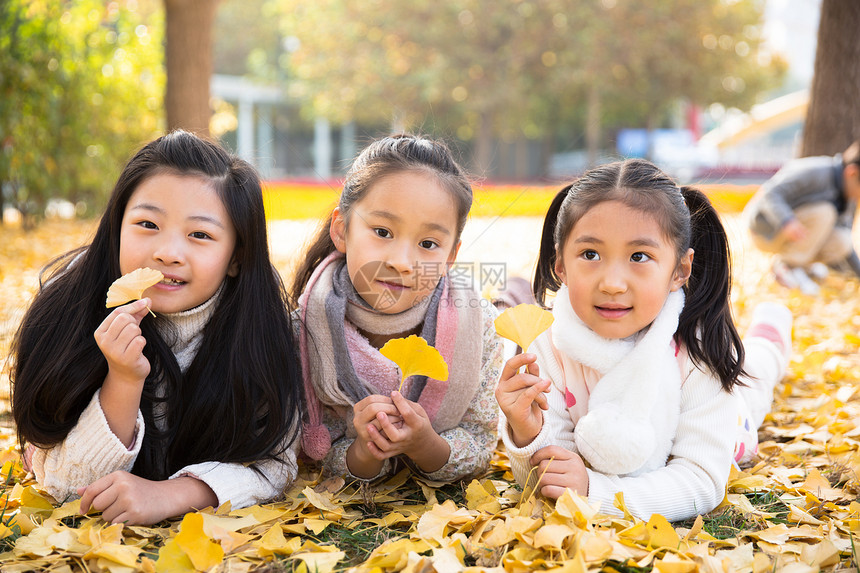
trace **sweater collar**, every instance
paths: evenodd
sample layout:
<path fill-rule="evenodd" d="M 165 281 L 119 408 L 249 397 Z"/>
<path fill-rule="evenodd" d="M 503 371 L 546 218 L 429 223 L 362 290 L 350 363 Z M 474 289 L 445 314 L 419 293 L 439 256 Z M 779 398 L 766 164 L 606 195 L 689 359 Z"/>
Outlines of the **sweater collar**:
<path fill-rule="evenodd" d="M 214 295 L 202 304 L 187 310 L 174 313 L 165 313 L 161 315 L 167 322 L 167 327 L 160 330 L 161 334 L 165 337 L 174 353 L 178 353 L 187 348 L 202 331 L 213 315 L 223 294 L 225 285 L 223 282 Z"/>

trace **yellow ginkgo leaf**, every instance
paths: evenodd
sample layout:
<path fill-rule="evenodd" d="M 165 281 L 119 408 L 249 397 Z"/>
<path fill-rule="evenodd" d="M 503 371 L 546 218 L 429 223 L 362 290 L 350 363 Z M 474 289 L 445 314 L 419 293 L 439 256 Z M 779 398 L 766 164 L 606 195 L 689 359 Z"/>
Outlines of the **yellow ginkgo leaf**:
<path fill-rule="evenodd" d="M 140 299 L 144 291 L 148 288 L 154 285 L 163 279 L 163 274 L 155 269 L 148 268 L 140 268 L 124 275 L 112 283 L 107 293 L 106 306 L 108 308 L 119 306 L 128 302 Z"/>
<path fill-rule="evenodd" d="M 440 353 L 422 338 L 413 334 L 408 337 L 391 339 L 380 349 L 380 353 L 397 364 L 401 371 L 402 377 L 401 382 L 411 375 L 424 375 L 444 382 L 448 377 L 448 367 Z"/>
<path fill-rule="evenodd" d="M 178 533 L 175 538 L 177 544 L 185 553 L 196 569 L 203 571 L 222 562 L 224 555 L 223 549 L 219 544 L 212 541 L 204 531 L 203 527 L 204 519 L 199 513 L 187 513 L 183 519 Z"/>
<path fill-rule="evenodd" d="M 552 313 L 534 304 L 520 304 L 501 313 L 495 320 L 495 329 L 499 335 L 515 342 L 526 352 L 531 343 L 543 332 L 550 327 L 554 320 Z"/>

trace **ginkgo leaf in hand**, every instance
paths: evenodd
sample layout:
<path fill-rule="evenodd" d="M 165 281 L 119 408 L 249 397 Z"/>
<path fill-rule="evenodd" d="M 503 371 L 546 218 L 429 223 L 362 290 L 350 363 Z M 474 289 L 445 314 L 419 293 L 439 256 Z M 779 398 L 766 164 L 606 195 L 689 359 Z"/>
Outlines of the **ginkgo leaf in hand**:
<path fill-rule="evenodd" d="M 513 341 L 526 352 L 531 343 L 543 332 L 550 327 L 554 320 L 552 313 L 534 304 L 521 304 L 503 311 L 495 320 L 495 328 L 498 335 Z"/>
<path fill-rule="evenodd" d="M 137 269 L 124 275 L 115 281 L 110 287 L 107 294 L 106 307 L 111 308 L 142 298 L 143 292 L 163 279 L 163 274 L 156 270 L 147 267 Z"/>
<path fill-rule="evenodd" d="M 380 353 L 397 364 L 401 371 L 402 377 L 401 382 L 411 375 L 424 375 L 442 381 L 448 380 L 448 367 L 440 353 L 422 338 L 413 334 L 408 337 L 391 339 L 380 349 Z"/>

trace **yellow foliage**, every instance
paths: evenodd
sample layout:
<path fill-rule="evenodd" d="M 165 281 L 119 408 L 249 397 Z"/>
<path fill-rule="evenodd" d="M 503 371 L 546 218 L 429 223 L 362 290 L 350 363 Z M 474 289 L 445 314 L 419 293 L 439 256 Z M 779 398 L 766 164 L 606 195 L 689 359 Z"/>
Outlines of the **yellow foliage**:
<path fill-rule="evenodd" d="M 212 541 L 203 529 L 203 517 L 198 513 L 187 513 L 180 524 L 180 530 L 175 539 L 178 546 L 186 555 L 196 569 L 201 570 L 206 570 L 220 563 L 224 557 L 224 552 L 220 545 Z"/>
<path fill-rule="evenodd" d="M 398 365 L 402 374 L 401 386 L 403 380 L 412 375 L 424 375 L 444 382 L 448 377 L 448 367 L 440 353 L 435 348 L 430 346 L 424 339 L 416 335 L 411 335 L 405 338 L 394 338 L 385 343 L 380 350 L 381 354 Z"/>
<path fill-rule="evenodd" d="M 533 341 L 553 323 L 554 319 L 552 313 L 532 304 L 521 304 L 503 311 L 495 320 L 495 327 L 497 334 L 514 342 L 526 352 Z"/>

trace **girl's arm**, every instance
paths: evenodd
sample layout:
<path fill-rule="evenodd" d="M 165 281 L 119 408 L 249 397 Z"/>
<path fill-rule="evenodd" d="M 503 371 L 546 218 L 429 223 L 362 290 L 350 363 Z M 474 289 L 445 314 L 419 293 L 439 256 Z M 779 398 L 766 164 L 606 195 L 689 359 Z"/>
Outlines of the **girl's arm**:
<path fill-rule="evenodd" d="M 150 371 L 150 365 L 143 352 L 146 341 L 141 332 L 140 323 L 148 311 L 150 300 L 145 298 L 117 308 L 109 314 L 96 330 L 94 336 L 97 344 L 108 364 L 108 373 L 102 386 L 100 396 L 101 408 L 112 432 L 128 447 L 132 443 L 141 395 L 146 378 Z"/>
<path fill-rule="evenodd" d="M 498 440 L 497 428 L 499 412 L 494 393 L 500 375 L 503 362 L 503 341 L 496 335 L 493 322 L 496 316 L 495 308 L 483 307 L 483 342 L 482 367 L 480 372 L 481 384 L 470 405 L 457 427 L 442 432 L 438 435 L 449 445 L 450 453 L 446 463 L 436 471 L 424 474 L 429 479 L 436 481 L 453 481 L 469 475 L 480 473 L 488 467 Z"/>
<path fill-rule="evenodd" d="M 297 454 L 301 439 L 297 436 L 293 443 L 280 454 L 277 459 L 270 459 L 257 462 L 251 467 L 236 463 L 224 463 L 212 461 L 195 464 L 184 467 L 169 478 L 168 482 L 181 478 L 195 478 L 206 485 L 217 498 L 216 507 L 228 501 L 236 509 L 272 500 L 281 497 L 287 488 L 297 477 Z"/>
<path fill-rule="evenodd" d="M 131 471 L 141 447 L 145 428 L 142 415 L 137 411 L 135 431 L 129 448 L 112 431 L 100 404 L 100 391 L 97 391 L 64 441 L 49 449 L 34 448 L 30 463 L 37 480 L 54 498 L 61 502 L 78 497 L 77 490 L 115 471 Z"/>
<path fill-rule="evenodd" d="M 695 368 L 682 386 L 681 414 L 669 461 L 666 466 L 639 476 L 631 477 L 610 476 L 589 470 L 589 501 L 600 502 L 601 511 L 612 514 L 621 514 L 613 505 L 616 492 L 623 491 L 625 504 L 632 514 L 644 520 L 654 513 L 662 514 L 671 521 L 685 519 L 711 511 L 722 501 L 728 479 L 736 437 L 739 411 L 736 396 L 726 393 L 714 377 Z"/>
<path fill-rule="evenodd" d="M 86 514 L 90 509 L 102 511 L 102 518 L 107 522 L 132 524 L 152 524 L 190 511 L 219 506 L 229 501 L 234 509 L 269 501 L 282 496 L 297 474 L 296 454 L 300 443 L 298 437 L 278 458 L 259 462 L 252 467 L 236 463 L 206 462 L 186 466 L 165 481 L 148 480 L 124 471 L 113 472 L 78 490 L 81 496 L 81 511 Z"/>
<path fill-rule="evenodd" d="M 555 359 L 547 336 L 543 335 L 535 340 L 529 352 L 536 354 L 540 377 L 552 380 L 549 392 L 545 394 L 548 408 L 542 411 L 543 423 L 538 435 L 529 443 L 519 447 L 514 441 L 510 427 L 504 413 L 500 415 L 499 432 L 510 460 L 512 472 L 520 485 L 525 486 L 528 480 L 528 485 L 533 486 L 536 482 L 536 475 L 529 476 L 532 469 L 531 458 L 537 451 L 547 446 L 555 445 L 560 446 L 572 452 L 576 451 L 573 432 L 574 426 L 566 406 L 564 396 L 565 383 L 562 371 Z"/>

